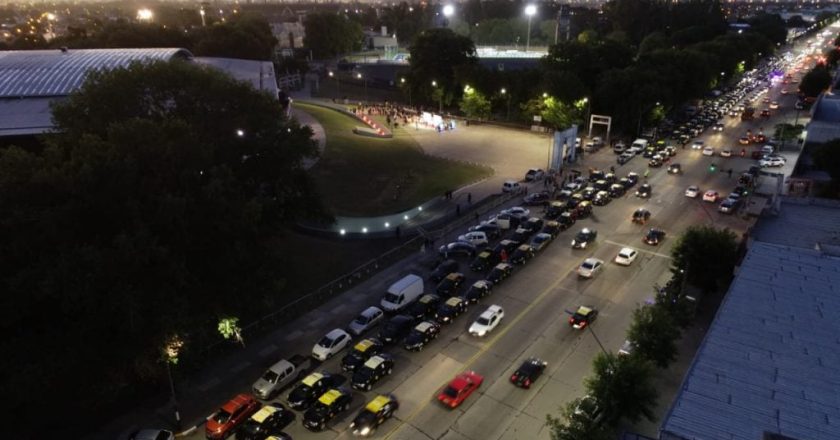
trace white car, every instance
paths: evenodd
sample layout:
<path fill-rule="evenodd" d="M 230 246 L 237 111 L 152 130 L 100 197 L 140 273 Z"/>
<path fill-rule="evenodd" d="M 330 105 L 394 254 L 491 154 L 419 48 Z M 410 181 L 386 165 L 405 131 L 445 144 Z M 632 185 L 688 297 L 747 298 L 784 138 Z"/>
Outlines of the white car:
<path fill-rule="evenodd" d="M 719 196 L 718 192 L 713 190 L 709 190 L 704 193 L 703 197 L 703 201 L 708 202 L 716 202 Z"/>
<path fill-rule="evenodd" d="M 725 157 L 727 158 L 732 156 L 732 150 L 728 149 L 723 149 L 722 151 L 721 149 L 720 155 L 721 157 Z"/>
<path fill-rule="evenodd" d="M 578 276 L 585 278 L 591 278 L 598 273 L 602 269 L 603 265 L 603 261 L 595 258 L 587 258 L 581 265 L 578 269 Z"/>
<path fill-rule="evenodd" d="M 785 161 L 781 158 L 777 157 L 770 157 L 768 158 L 762 159 L 758 162 L 760 167 L 781 167 L 785 165 Z"/>
<path fill-rule="evenodd" d="M 316 360 L 324 361 L 330 358 L 348 346 L 351 340 L 350 334 L 341 329 L 333 329 L 318 342 L 312 349 L 312 355 Z"/>
<path fill-rule="evenodd" d="M 371 306 L 360 313 L 348 326 L 349 332 L 355 335 L 360 335 L 374 326 L 384 318 L 384 312 L 377 307 Z"/>
<path fill-rule="evenodd" d="M 688 187 L 685 191 L 685 196 L 691 198 L 695 198 L 699 195 L 700 191 L 699 187 L 693 185 Z"/>
<path fill-rule="evenodd" d="M 638 255 L 638 252 L 634 249 L 627 247 L 621 249 L 615 258 L 615 263 L 620 265 L 627 266 L 631 265 Z"/>
<path fill-rule="evenodd" d="M 492 305 L 478 317 L 469 328 L 469 333 L 474 336 L 482 337 L 496 328 L 504 316 L 504 310 L 499 305 Z"/>
<path fill-rule="evenodd" d="M 769 108 L 774 110 L 779 108 L 779 104 L 777 101 L 773 101 L 769 104 Z"/>
<path fill-rule="evenodd" d="M 503 211 L 502 213 L 511 215 L 520 219 L 520 220 L 528 218 L 530 214 L 530 210 L 526 208 L 518 206 L 516 206 Z"/>
<path fill-rule="evenodd" d="M 704 148 L 704 141 L 694 141 L 692 144 L 691 148 L 694 150 L 700 150 Z"/>
<path fill-rule="evenodd" d="M 472 231 L 458 237 L 458 241 L 468 242 L 476 246 L 487 245 L 489 242 L 486 233 L 479 231 Z"/>
<path fill-rule="evenodd" d="M 703 147 L 702 154 L 705 156 L 714 156 L 715 152 L 715 149 L 712 147 L 708 146 L 704 148 Z"/>

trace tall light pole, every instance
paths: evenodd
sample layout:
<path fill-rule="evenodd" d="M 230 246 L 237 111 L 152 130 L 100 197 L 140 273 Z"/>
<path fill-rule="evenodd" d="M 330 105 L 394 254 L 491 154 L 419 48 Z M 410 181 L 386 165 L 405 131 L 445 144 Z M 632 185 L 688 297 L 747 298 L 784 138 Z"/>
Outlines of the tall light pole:
<path fill-rule="evenodd" d="M 443 14 L 445 18 L 445 26 L 443 27 L 448 27 L 449 23 L 449 19 L 454 13 L 454 6 L 450 4 L 448 4 L 443 7 Z"/>
<path fill-rule="evenodd" d="M 182 348 L 183 348 L 184 342 L 178 335 L 171 335 L 163 347 L 163 360 L 166 364 L 167 374 L 169 382 L 171 395 L 171 400 L 173 407 L 176 425 L 179 430 L 181 426 L 181 418 L 176 397 L 176 392 L 173 378 L 171 370 L 171 366 L 177 364 L 179 359 L 178 357 Z"/>
<path fill-rule="evenodd" d="M 336 75 L 333 71 L 329 71 L 328 74 L 329 77 L 333 78 L 333 76 L 336 80 L 337 90 L 337 94 L 340 98 L 340 80 L 337 74 Z"/>
<path fill-rule="evenodd" d="M 364 91 L 365 103 L 367 103 L 368 96 L 367 91 L 367 84 L 366 77 L 363 77 L 362 73 L 357 73 L 357 79 L 363 79 L 364 81 Z"/>
<path fill-rule="evenodd" d="M 206 27 L 206 18 L 205 20 L 206 13 L 203 7 L 201 7 L 199 11 L 200 17 L 201 17 L 202 27 Z"/>
<path fill-rule="evenodd" d="M 532 5 L 527 5 L 525 9 L 525 13 L 528 17 L 528 22 L 526 44 L 526 52 L 529 51 L 530 45 L 531 23 L 532 16 L 536 14 L 537 9 L 535 5 L 531 4 Z"/>
<path fill-rule="evenodd" d="M 439 115 L 442 115 L 442 101 L 443 93 L 441 89 L 437 89 L 436 92 L 437 94 L 438 92 L 439 109 Z M 434 79 L 431 83 L 433 87 L 437 88 L 437 83 Z"/>
<path fill-rule="evenodd" d="M 511 97 L 507 93 L 507 92 L 506 88 L 502 88 L 500 91 L 501 95 L 506 96 L 507 104 L 507 109 L 506 120 L 508 120 L 509 122 L 510 112 L 510 101 Z"/>
<path fill-rule="evenodd" d="M 406 87 L 407 87 L 408 91 L 409 103 L 409 107 L 413 106 L 412 105 L 411 93 L 411 89 L 410 85 L 406 86 L 405 86 L 406 82 L 406 80 L 403 76 L 400 81 L 403 86 Z"/>

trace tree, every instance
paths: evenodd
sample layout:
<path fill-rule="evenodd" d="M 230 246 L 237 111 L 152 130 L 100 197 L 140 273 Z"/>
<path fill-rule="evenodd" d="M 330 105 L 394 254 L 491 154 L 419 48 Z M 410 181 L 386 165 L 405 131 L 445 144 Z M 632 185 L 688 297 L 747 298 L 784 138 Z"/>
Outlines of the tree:
<path fill-rule="evenodd" d="M 585 379 L 584 384 L 589 395 L 593 397 L 602 411 L 604 416 L 603 420 L 607 425 L 616 426 L 621 419 L 626 419 L 632 422 L 636 422 L 644 417 L 651 421 L 655 420 L 655 415 L 653 411 L 656 406 L 658 394 L 652 382 L 654 372 L 650 362 L 638 356 L 621 356 L 611 353 L 600 353 L 593 361 L 593 375 Z"/>
<path fill-rule="evenodd" d="M 362 45 L 363 33 L 361 25 L 348 19 L 346 16 L 328 12 L 317 12 L 306 16 L 304 23 L 306 34 L 304 38 L 304 45 L 312 51 L 316 58 L 328 58 L 361 49 Z"/>
<path fill-rule="evenodd" d="M 816 97 L 831 86 L 832 75 L 828 68 L 823 64 L 818 64 L 814 67 L 803 76 L 799 88 L 800 92 L 804 94 L 807 97 Z"/>
<path fill-rule="evenodd" d="M 274 48 L 278 42 L 272 33 L 268 22 L 261 16 L 245 14 L 234 20 L 200 29 L 194 51 L 196 55 L 205 56 L 237 58 L 257 60 L 268 60 L 272 58 Z"/>
<path fill-rule="evenodd" d="M 460 93 L 461 86 L 460 79 L 456 75 L 457 70 L 468 70 L 469 66 L 477 64 L 475 46 L 469 38 L 455 34 L 451 29 L 437 29 L 425 30 L 418 36 L 410 47 L 410 67 L 409 72 L 410 82 L 415 96 L 422 96 L 431 97 L 435 90 L 439 89 L 445 103 L 450 102 L 455 93 Z"/>
<path fill-rule="evenodd" d="M 583 110 L 587 102 L 581 101 L 570 103 L 564 102 L 550 96 L 545 97 L 535 98 L 522 105 L 523 112 L 528 116 L 539 115 L 545 123 L 557 130 L 565 130 L 573 125 L 582 123 L 584 117 Z"/>
<path fill-rule="evenodd" d="M 635 345 L 633 355 L 638 355 L 652 362 L 659 368 L 667 368 L 670 363 L 676 359 L 678 351 L 676 342 L 680 335 L 680 331 L 674 319 L 665 308 L 646 305 L 637 308 L 633 313 L 633 320 L 627 334 L 628 339 Z"/>
<path fill-rule="evenodd" d="M 460 106 L 461 111 L 469 118 L 474 119 L 485 119 L 490 116 L 491 108 L 491 103 L 484 95 L 474 89 L 471 88 L 466 91 L 461 101 Z"/>
<path fill-rule="evenodd" d="M 826 61 L 828 65 L 833 69 L 837 67 L 840 60 L 840 50 L 835 47 L 829 50 L 826 54 Z"/>
<path fill-rule="evenodd" d="M 641 55 L 658 50 L 667 49 L 671 47 L 672 43 L 671 39 L 667 35 L 662 32 L 653 32 L 645 37 L 639 45 L 639 55 Z"/>
<path fill-rule="evenodd" d="M 671 251 L 673 269 L 674 273 L 684 270 L 687 275 L 687 282 L 700 288 L 705 292 L 714 291 L 730 280 L 737 260 L 737 235 L 728 229 L 719 229 L 709 226 L 692 226 L 685 231 Z"/>
<path fill-rule="evenodd" d="M 575 399 L 561 408 L 561 417 L 554 417 L 549 414 L 547 417 L 546 424 L 551 431 L 551 436 L 552 440 L 579 440 L 583 439 L 592 440 L 610 440 L 615 439 L 615 434 L 614 429 L 594 419 L 584 412 L 580 410 L 582 399 Z"/>
<path fill-rule="evenodd" d="M 212 323 L 222 316 L 236 316 L 248 321 L 265 313 L 262 298 L 279 296 L 285 275 L 281 258 L 271 244 L 287 221 L 321 214 L 320 202 L 300 161 L 317 153 L 311 130 L 285 118 L 276 99 L 217 71 L 181 61 L 141 63 L 108 71 L 91 71 L 79 90 L 52 108 L 57 132 L 47 135 L 44 150 L 28 151 L 13 146 L 0 151 L 0 237 L 0 283 L 3 287 L 2 307 L 17 311 L 2 322 L 4 366 L 25 365 L 25 373 L 2 379 L 5 396 L 17 403 L 8 414 L 29 430 L 28 436 L 48 439 L 47 433 L 86 428 L 74 421 L 140 389 L 156 386 L 165 377 L 160 350 L 175 333 L 187 341 L 180 356 L 187 364 L 216 331 Z M 65 410 L 46 421 L 34 418 L 45 394 Z"/>

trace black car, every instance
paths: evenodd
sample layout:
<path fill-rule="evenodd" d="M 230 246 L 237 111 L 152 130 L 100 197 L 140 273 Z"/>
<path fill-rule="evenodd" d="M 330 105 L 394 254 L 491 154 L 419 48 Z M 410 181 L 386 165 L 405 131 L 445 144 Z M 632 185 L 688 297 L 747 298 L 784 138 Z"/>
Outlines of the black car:
<path fill-rule="evenodd" d="M 487 223 L 470 228 L 470 231 L 475 231 L 484 232 L 488 238 L 493 239 L 501 237 L 502 233 L 501 228 L 497 225 L 490 223 Z"/>
<path fill-rule="evenodd" d="M 583 199 L 587 201 L 591 201 L 595 196 L 596 192 L 597 194 L 597 189 L 593 187 L 588 187 L 582 191 L 581 195 Z"/>
<path fill-rule="evenodd" d="M 491 293 L 493 284 L 486 280 L 479 280 L 474 283 L 467 291 L 462 297 L 469 303 L 474 304 L 478 302 L 478 301 Z"/>
<path fill-rule="evenodd" d="M 338 378 L 325 372 L 316 372 L 308 375 L 290 392 L 287 398 L 287 402 L 290 408 L 297 410 L 304 410 L 310 407 L 315 401 L 320 396 L 331 387 L 338 384 Z"/>
<path fill-rule="evenodd" d="M 439 249 L 439 254 L 444 258 L 448 258 L 458 256 L 472 257 L 476 254 L 477 250 L 476 246 L 468 242 L 462 241 L 457 241 L 441 246 Z"/>
<path fill-rule="evenodd" d="M 668 169 L 668 173 L 671 174 L 679 174 L 682 172 L 681 165 L 678 163 L 674 163 L 669 165 Z"/>
<path fill-rule="evenodd" d="M 625 190 L 625 191 L 634 185 L 634 183 L 629 179 L 625 177 L 619 179 L 618 184 L 622 186 Z"/>
<path fill-rule="evenodd" d="M 372 435 L 381 424 L 386 420 L 392 416 L 399 407 L 397 399 L 392 395 L 379 395 L 365 405 L 350 425 L 353 435 L 356 436 L 366 437 Z"/>
<path fill-rule="evenodd" d="M 636 196 L 642 198 L 648 198 L 651 196 L 652 188 L 650 184 L 646 183 L 643 183 L 636 192 Z"/>
<path fill-rule="evenodd" d="M 453 296 L 457 296 L 466 278 L 464 274 L 457 272 L 448 275 L 437 285 L 436 293 L 442 298 L 447 298 Z"/>
<path fill-rule="evenodd" d="M 592 212 L 592 202 L 588 201 L 583 201 L 574 209 L 573 214 L 577 219 L 588 217 Z"/>
<path fill-rule="evenodd" d="M 570 212 L 565 212 L 558 218 L 558 222 L 561 230 L 565 230 L 569 228 L 574 225 L 576 221 L 576 217 Z"/>
<path fill-rule="evenodd" d="M 590 306 L 580 306 L 574 314 L 569 319 L 569 325 L 576 330 L 582 329 L 593 322 L 598 317 L 598 310 Z"/>
<path fill-rule="evenodd" d="M 542 219 L 535 217 L 530 217 L 527 221 L 523 223 L 520 227 L 528 230 L 532 234 L 539 232 L 543 226 L 544 223 Z"/>
<path fill-rule="evenodd" d="M 575 249 L 584 249 L 590 244 L 594 242 L 597 236 L 597 231 L 587 228 L 583 228 L 576 236 L 572 241 L 572 247 Z"/>
<path fill-rule="evenodd" d="M 605 172 L 601 170 L 594 169 L 589 171 L 589 181 L 593 181 L 593 182 L 598 180 L 605 179 L 604 178 L 606 174 Z"/>
<path fill-rule="evenodd" d="M 440 324 L 433 321 L 423 321 L 415 326 L 406 338 L 404 342 L 404 349 L 411 351 L 420 351 L 430 342 L 438 336 L 440 332 Z"/>
<path fill-rule="evenodd" d="M 446 276 L 450 274 L 458 271 L 458 262 L 451 260 L 445 260 L 439 264 L 430 275 L 429 279 L 433 281 L 438 282 L 442 281 Z"/>
<path fill-rule="evenodd" d="M 369 359 L 369 358 L 382 352 L 384 348 L 384 344 L 376 338 L 366 338 L 356 343 L 350 352 L 342 358 L 341 365 L 342 370 L 346 372 L 353 371 Z"/>
<path fill-rule="evenodd" d="M 348 390 L 336 388 L 327 391 L 319 397 L 318 401 L 304 413 L 303 420 L 303 425 L 308 429 L 314 431 L 320 431 L 326 428 L 327 423 L 341 413 L 348 410 L 352 401 L 352 393 Z"/>
<path fill-rule="evenodd" d="M 455 318 L 459 316 L 467 310 L 467 303 L 463 298 L 457 297 L 452 297 L 439 306 L 436 316 L 437 321 L 442 324 L 447 324 L 452 322 Z"/>
<path fill-rule="evenodd" d="M 658 156 L 655 156 L 649 160 L 648 166 L 653 168 L 657 168 L 662 166 L 663 162 Z"/>
<path fill-rule="evenodd" d="M 645 224 L 650 218 L 651 214 L 647 209 L 643 208 L 638 208 L 633 214 L 631 220 L 635 223 Z"/>
<path fill-rule="evenodd" d="M 609 182 L 606 179 L 606 175 L 605 178 L 594 182 L 594 186 L 596 190 L 601 191 L 607 190 L 609 186 Z"/>
<path fill-rule="evenodd" d="M 496 245 L 495 249 L 494 247 L 493 253 L 498 256 L 501 256 L 503 249 L 508 256 L 515 250 L 519 243 L 515 241 L 509 240 L 503 240 Z"/>
<path fill-rule="evenodd" d="M 561 224 L 556 221 L 547 221 L 540 232 L 548 234 L 552 236 L 552 237 L 556 237 L 562 229 Z"/>
<path fill-rule="evenodd" d="M 471 270 L 478 272 L 482 272 L 492 267 L 500 261 L 499 254 L 500 253 L 488 251 L 483 251 L 478 254 L 471 264 L 470 266 Z"/>
<path fill-rule="evenodd" d="M 523 201 L 524 205 L 531 206 L 547 205 L 550 200 L 550 194 L 546 191 L 541 191 L 539 192 L 531 193 L 526 196 Z"/>
<path fill-rule="evenodd" d="M 637 184 L 639 179 L 639 178 L 638 174 L 634 172 L 630 172 L 626 177 L 626 178 L 630 183 L 631 187 Z"/>
<path fill-rule="evenodd" d="M 511 375 L 510 380 L 515 386 L 528 389 L 544 371 L 547 365 L 545 361 L 535 357 L 531 357 L 522 363 L 520 367 Z"/>
<path fill-rule="evenodd" d="M 533 232 L 527 229 L 519 227 L 511 236 L 509 240 L 519 244 L 527 242 L 533 233 Z"/>
<path fill-rule="evenodd" d="M 648 232 L 643 238 L 643 240 L 646 244 L 653 245 L 658 245 L 664 238 L 666 234 L 664 231 L 655 228 L 651 228 Z"/>
<path fill-rule="evenodd" d="M 415 321 L 423 319 L 427 317 L 433 317 L 436 310 L 441 300 L 439 296 L 432 294 L 425 294 L 417 301 L 409 305 L 403 313 L 415 319 Z"/>
<path fill-rule="evenodd" d="M 611 198 L 616 198 L 620 197 L 624 195 L 626 191 L 625 187 L 621 184 L 612 184 L 608 190 L 608 193 Z"/>
<path fill-rule="evenodd" d="M 563 213 L 565 209 L 565 203 L 558 201 L 552 201 L 549 205 L 545 212 L 544 217 L 551 220 L 555 219 Z"/>
<path fill-rule="evenodd" d="M 512 274 L 513 266 L 506 263 L 500 263 L 495 266 L 487 276 L 487 280 L 494 285 L 498 285 L 502 281 Z"/>
<path fill-rule="evenodd" d="M 528 244 L 522 244 L 514 251 L 510 258 L 510 262 L 513 264 L 524 264 L 530 259 L 534 256 L 534 251 L 532 247 Z"/>
<path fill-rule="evenodd" d="M 740 186 L 736 186 L 733 190 L 733 193 L 737 194 L 741 197 L 745 197 L 749 194 L 749 190 L 745 186 L 739 185 Z"/>
<path fill-rule="evenodd" d="M 262 440 L 274 432 L 279 431 L 290 424 L 294 420 L 295 416 L 291 410 L 285 408 L 279 403 L 267 403 L 258 411 L 249 418 L 239 429 L 236 434 L 236 440 Z"/>
<path fill-rule="evenodd" d="M 382 378 L 392 373 L 394 362 L 393 358 L 389 355 L 385 354 L 381 354 L 372 357 L 353 373 L 351 384 L 353 388 L 358 390 L 365 391 L 371 390 L 373 385 Z"/>
<path fill-rule="evenodd" d="M 598 206 L 603 206 L 609 203 L 611 199 L 607 191 L 599 191 L 593 199 L 591 204 Z"/>
<path fill-rule="evenodd" d="M 383 327 L 379 334 L 379 339 L 383 342 L 387 344 L 395 343 L 403 339 L 410 331 L 415 321 L 412 317 L 404 315 L 398 315 L 391 318 Z"/>

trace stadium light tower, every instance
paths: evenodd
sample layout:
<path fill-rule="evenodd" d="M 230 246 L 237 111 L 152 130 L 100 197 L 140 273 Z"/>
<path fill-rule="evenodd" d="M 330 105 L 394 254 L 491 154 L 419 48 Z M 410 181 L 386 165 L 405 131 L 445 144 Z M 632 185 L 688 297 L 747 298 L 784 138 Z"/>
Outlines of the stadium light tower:
<path fill-rule="evenodd" d="M 528 17 L 528 23 L 526 43 L 526 52 L 529 51 L 530 44 L 531 26 L 531 22 L 533 15 L 535 15 L 537 10 L 536 5 L 531 4 L 526 6 L 525 13 Z"/>
<path fill-rule="evenodd" d="M 450 4 L 448 4 L 443 7 L 443 14 L 445 18 L 445 27 L 448 27 L 450 18 L 454 13 L 454 6 Z"/>

